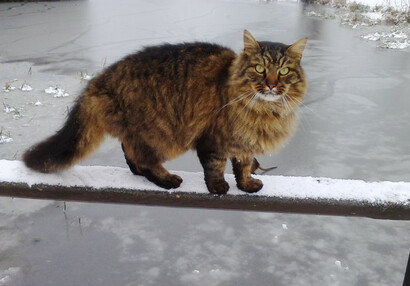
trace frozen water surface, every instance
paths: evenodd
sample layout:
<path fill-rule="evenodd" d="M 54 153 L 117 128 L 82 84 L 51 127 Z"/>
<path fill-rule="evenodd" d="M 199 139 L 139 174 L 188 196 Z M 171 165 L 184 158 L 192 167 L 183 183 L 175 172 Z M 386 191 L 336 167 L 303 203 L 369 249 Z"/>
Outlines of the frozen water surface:
<path fill-rule="evenodd" d="M 200 40 L 219 43 L 240 51 L 242 44 L 242 30 L 247 28 L 259 39 L 290 43 L 307 36 L 310 40 L 302 62 L 311 85 L 300 111 L 300 128 L 288 145 L 277 154 L 258 158 L 264 166 L 279 166 L 270 174 L 358 179 L 370 181 L 409 181 L 410 159 L 409 147 L 410 133 L 410 59 L 409 50 L 382 50 L 360 38 L 365 33 L 342 26 L 336 21 L 305 16 L 308 5 L 296 2 L 248 1 L 187 1 L 116 1 L 84 1 L 18 4 L 14 3 L 0 3 L 0 127 L 0 159 L 18 159 L 24 149 L 55 131 L 61 124 L 69 107 L 91 76 L 101 71 L 103 67 L 144 46 L 162 43 Z M 0 198 L 0 285 L 125 285 L 292 285 L 351 285 L 370 286 L 401 285 L 410 246 L 410 226 L 408 222 L 379 221 L 368 219 L 165 208 L 100 204 L 72 203 Z M 104 145 L 82 164 L 95 165 L 126 166 L 117 140 L 107 139 Z M 169 168 L 184 171 L 202 171 L 194 153 L 189 153 L 167 164 Z M 58 97 L 44 91 L 51 87 L 69 95 Z"/>

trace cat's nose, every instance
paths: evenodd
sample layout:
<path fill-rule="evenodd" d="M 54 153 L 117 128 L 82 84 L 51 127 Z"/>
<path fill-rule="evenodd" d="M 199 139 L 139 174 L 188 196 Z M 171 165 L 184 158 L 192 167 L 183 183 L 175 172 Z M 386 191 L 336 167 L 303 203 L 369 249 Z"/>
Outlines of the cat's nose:
<path fill-rule="evenodd" d="M 269 89 L 273 90 L 272 89 L 276 87 L 278 83 L 276 82 L 266 82 L 266 84 L 269 88 Z"/>

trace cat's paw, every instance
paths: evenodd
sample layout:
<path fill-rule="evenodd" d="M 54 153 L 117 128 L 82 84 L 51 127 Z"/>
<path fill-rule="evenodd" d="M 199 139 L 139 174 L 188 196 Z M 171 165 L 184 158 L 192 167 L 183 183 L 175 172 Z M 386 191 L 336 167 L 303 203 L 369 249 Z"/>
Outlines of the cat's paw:
<path fill-rule="evenodd" d="M 223 195 L 227 193 L 229 189 L 229 184 L 225 181 L 217 181 L 215 182 L 211 182 L 207 183 L 207 186 L 210 193 L 219 195 Z"/>
<path fill-rule="evenodd" d="M 263 186 L 263 184 L 261 180 L 252 178 L 250 178 L 245 181 L 238 183 L 237 185 L 240 190 L 250 193 L 254 193 L 259 191 Z"/>
<path fill-rule="evenodd" d="M 152 182 L 161 187 L 167 189 L 178 188 L 181 184 L 183 180 L 182 179 L 182 178 L 176 175 L 172 174 L 169 174 L 160 178 L 151 179 Z"/>

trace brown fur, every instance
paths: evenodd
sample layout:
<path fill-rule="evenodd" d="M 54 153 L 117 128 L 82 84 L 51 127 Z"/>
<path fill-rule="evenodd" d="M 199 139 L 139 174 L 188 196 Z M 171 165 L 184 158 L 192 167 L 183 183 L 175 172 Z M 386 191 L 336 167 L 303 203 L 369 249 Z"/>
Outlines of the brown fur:
<path fill-rule="evenodd" d="M 27 166 L 42 172 L 52 172 L 67 168 L 85 157 L 97 147 L 107 133 L 121 141 L 127 163 L 134 174 L 146 176 L 149 180 L 165 188 L 177 188 L 183 180 L 164 169 L 162 163 L 194 148 L 204 168 L 206 185 L 211 193 L 224 194 L 230 189 L 224 178 L 224 171 L 227 158 L 232 160 L 238 187 L 247 192 L 257 192 L 263 185 L 260 180 L 253 179 L 250 174 L 256 169 L 254 155 L 276 151 L 293 133 L 296 119 L 295 110 L 305 94 L 307 84 L 300 62 L 306 39 L 301 40 L 290 46 L 279 43 L 257 42 L 248 31 L 244 31 L 244 51 L 238 55 L 229 49 L 208 43 L 193 43 L 150 47 L 129 56 L 107 68 L 101 75 L 93 79 L 79 98 L 63 128 L 54 135 L 27 151 L 23 157 Z M 256 72 L 256 65 L 263 66 L 264 73 Z M 274 92 L 269 94 L 269 86 Z M 288 71 L 286 75 L 279 74 Z"/>

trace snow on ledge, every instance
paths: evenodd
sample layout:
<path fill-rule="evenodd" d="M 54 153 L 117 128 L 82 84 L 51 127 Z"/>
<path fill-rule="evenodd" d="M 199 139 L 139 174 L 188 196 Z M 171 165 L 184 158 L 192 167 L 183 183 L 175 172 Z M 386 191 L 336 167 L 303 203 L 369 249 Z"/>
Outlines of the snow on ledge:
<path fill-rule="evenodd" d="M 265 183 L 263 189 L 257 193 L 248 196 L 258 196 L 291 199 L 330 200 L 337 200 L 363 202 L 373 204 L 396 204 L 410 207 L 410 182 L 367 182 L 359 180 L 348 180 L 324 178 L 259 175 L 257 177 Z M 76 166 L 66 171 L 54 174 L 44 174 L 35 172 L 25 167 L 23 163 L 19 161 L 0 160 L 0 183 L 22 183 L 31 186 L 38 184 L 71 187 L 89 187 L 95 189 L 105 189 L 109 188 L 120 189 L 159 191 L 165 191 L 142 177 L 133 175 L 127 168 L 101 166 Z M 203 173 L 199 173 L 175 171 L 184 180 L 180 188 L 168 192 L 208 194 L 203 177 Z M 231 187 L 228 193 L 230 195 L 241 195 L 246 194 L 237 189 L 233 175 L 227 173 L 225 177 Z"/>

